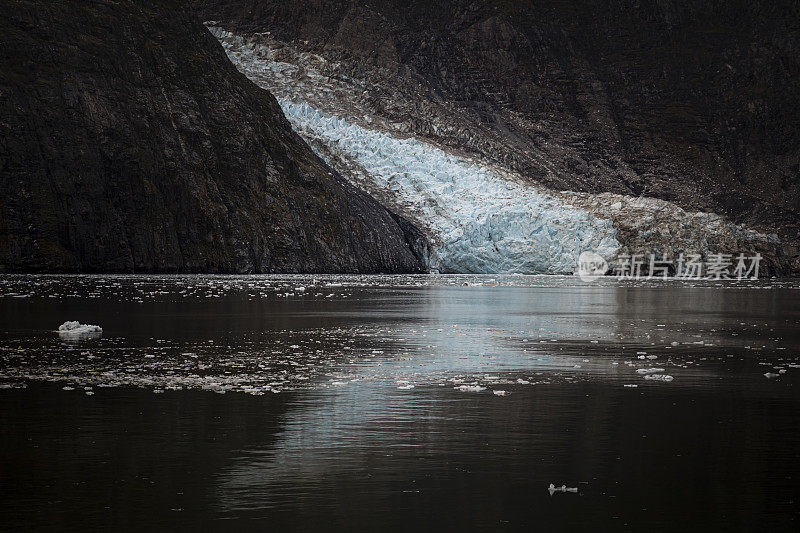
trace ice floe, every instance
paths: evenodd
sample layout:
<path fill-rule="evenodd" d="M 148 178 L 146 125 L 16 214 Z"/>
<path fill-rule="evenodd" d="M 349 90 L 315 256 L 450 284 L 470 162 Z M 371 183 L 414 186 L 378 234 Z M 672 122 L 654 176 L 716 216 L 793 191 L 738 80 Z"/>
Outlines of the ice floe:
<path fill-rule="evenodd" d="M 552 495 L 557 492 L 568 493 L 566 492 L 575 493 L 579 492 L 577 487 L 568 487 L 564 485 L 558 487 L 551 483 L 548 488 L 549 493 Z"/>
<path fill-rule="evenodd" d="M 644 376 L 644 379 L 649 380 L 669 382 L 669 381 L 673 381 L 673 376 L 665 374 L 648 374 Z"/>
<path fill-rule="evenodd" d="M 662 372 L 666 371 L 665 370 L 664 368 L 640 368 L 636 370 L 638 374 L 642 374 L 644 375 L 657 373 Z"/>
<path fill-rule="evenodd" d="M 454 388 L 462 392 L 480 392 L 486 390 L 486 387 L 485 387 L 478 385 L 461 385 L 457 387 Z"/>
<path fill-rule="evenodd" d="M 99 338 L 102 334 L 102 327 L 95 325 L 82 324 L 77 321 L 67 321 L 60 325 L 58 329 L 59 336 L 63 339 L 68 340 L 73 340 L 94 339 Z"/>

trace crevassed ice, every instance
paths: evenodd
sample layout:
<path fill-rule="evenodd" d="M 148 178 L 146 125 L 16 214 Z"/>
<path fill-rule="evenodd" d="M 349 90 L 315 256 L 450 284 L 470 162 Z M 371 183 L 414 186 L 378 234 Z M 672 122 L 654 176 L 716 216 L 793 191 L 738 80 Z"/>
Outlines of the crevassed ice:
<path fill-rule="evenodd" d="M 262 46 L 249 44 L 233 34 L 217 29 L 213 32 L 221 41 L 233 63 L 258 84 L 276 93 L 285 114 L 295 128 L 325 159 L 331 154 L 336 158 L 358 164 L 362 179 L 370 180 L 370 192 L 382 191 L 389 200 L 389 208 L 409 217 L 427 233 L 430 243 L 429 267 L 443 272 L 464 273 L 572 273 L 581 251 L 591 250 L 609 258 L 619 247 L 615 230 L 610 222 L 523 183 L 510 179 L 485 165 L 447 152 L 431 144 L 414 138 L 400 139 L 388 133 L 368 129 L 314 107 L 305 101 L 315 88 L 313 83 L 296 84 L 288 74 L 296 66 L 270 59 L 270 51 Z M 321 83 L 320 76 L 309 76 Z"/>
<path fill-rule="evenodd" d="M 429 231 L 431 242 L 430 267 L 445 272 L 472 273 L 572 273 L 581 250 L 594 250 L 604 255 L 611 255 L 619 246 L 611 223 L 528 186 L 502 177 L 487 167 L 448 153 L 434 146 L 416 139 L 399 139 L 387 133 L 369 130 L 301 103 L 280 99 L 280 103 L 288 119 L 303 136 L 317 142 L 321 141 L 332 151 L 357 162 L 378 187 L 392 192 L 392 196 L 403 200 L 404 208 Z"/>

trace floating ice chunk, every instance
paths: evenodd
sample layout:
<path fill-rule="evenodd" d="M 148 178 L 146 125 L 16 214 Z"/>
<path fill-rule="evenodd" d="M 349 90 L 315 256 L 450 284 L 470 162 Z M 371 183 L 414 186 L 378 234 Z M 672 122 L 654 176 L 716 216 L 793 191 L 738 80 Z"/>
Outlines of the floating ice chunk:
<path fill-rule="evenodd" d="M 566 487 L 566 484 L 559 487 L 553 486 L 555 485 L 551 483 L 548 488 L 550 495 L 552 495 L 556 492 L 560 492 L 564 493 L 568 492 L 575 493 L 579 492 L 577 487 Z"/>
<path fill-rule="evenodd" d="M 102 334 L 102 328 L 96 325 L 84 325 L 77 321 L 66 321 L 58 329 L 59 335 L 62 339 L 69 340 L 73 340 L 94 339 L 99 338 Z"/>
<path fill-rule="evenodd" d="M 627 388 L 638 388 L 638 385 L 636 384 L 624 384 L 623 386 Z"/>
<path fill-rule="evenodd" d="M 509 393 L 507 391 L 503 390 L 493 390 L 493 394 L 497 396 L 505 396 Z"/>
<path fill-rule="evenodd" d="M 0 383 L 0 389 L 23 389 L 27 388 L 27 384 L 23 382 L 19 383 L 12 382 L 10 383 Z"/>
<path fill-rule="evenodd" d="M 664 368 L 640 368 L 635 371 L 639 374 L 643 374 L 644 375 L 657 373 L 662 372 L 666 371 L 665 370 Z"/>
<path fill-rule="evenodd" d="M 765 377 L 769 379 L 775 378 L 780 376 L 780 374 L 773 373 L 769 372 L 768 372 L 764 374 L 764 378 Z"/>
<path fill-rule="evenodd" d="M 464 392 L 479 392 L 487 389 L 486 388 L 479 385 L 460 385 L 459 387 L 455 387 L 455 389 Z"/>
<path fill-rule="evenodd" d="M 649 380 L 654 380 L 668 382 L 674 380 L 673 376 L 664 374 L 648 374 L 644 376 L 644 379 Z"/>

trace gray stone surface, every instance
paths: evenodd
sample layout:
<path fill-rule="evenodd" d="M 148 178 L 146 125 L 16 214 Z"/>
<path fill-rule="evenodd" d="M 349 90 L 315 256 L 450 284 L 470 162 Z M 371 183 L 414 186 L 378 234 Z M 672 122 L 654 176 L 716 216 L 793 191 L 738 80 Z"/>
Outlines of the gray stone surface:
<path fill-rule="evenodd" d="M 7 0 L 0 5 L 0 243 L 0 271 L 213 272 L 415 272 L 424 268 L 410 247 L 421 250 L 420 233 L 325 166 L 289 126 L 274 98 L 241 75 L 229 62 L 219 44 L 181 2 L 146 0 L 43 2 L 28 0 Z"/>

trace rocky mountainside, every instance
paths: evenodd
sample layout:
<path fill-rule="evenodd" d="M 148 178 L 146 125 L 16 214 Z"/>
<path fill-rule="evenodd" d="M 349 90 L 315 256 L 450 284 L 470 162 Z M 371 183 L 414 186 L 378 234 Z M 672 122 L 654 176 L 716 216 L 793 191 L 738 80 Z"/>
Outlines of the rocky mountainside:
<path fill-rule="evenodd" d="M 293 81 L 300 81 L 313 68 L 322 78 L 355 88 L 348 95 L 351 121 L 368 117 L 366 126 L 428 140 L 447 149 L 492 162 L 550 189 L 650 197 L 668 201 L 688 211 L 717 213 L 730 222 L 777 234 L 787 261 L 778 271 L 798 270 L 800 210 L 800 4 L 792 0 L 765 1 L 589 0 L 585 1 L 419 0 L 194 0 L 194 8 L 202 19 L 268 47 L 271 60 L 300 66 Z"/>
<path fill-rule="evenodd" d="M 291 129 L 274 98 L 238 73 L 218 43 L 181 2 L 149 0 L 73 0 L 66 2 L 7 0 L 0 5 L 0 257 L 2 271 L 213 272 L 417 272 L 424 266 L 411 247 L 425 246 L 417 230 L 330 170 Z"/>

